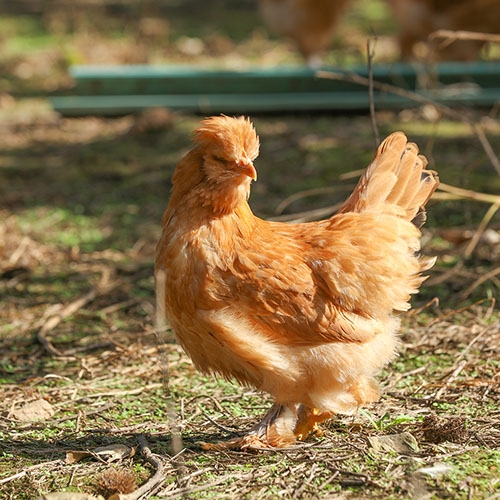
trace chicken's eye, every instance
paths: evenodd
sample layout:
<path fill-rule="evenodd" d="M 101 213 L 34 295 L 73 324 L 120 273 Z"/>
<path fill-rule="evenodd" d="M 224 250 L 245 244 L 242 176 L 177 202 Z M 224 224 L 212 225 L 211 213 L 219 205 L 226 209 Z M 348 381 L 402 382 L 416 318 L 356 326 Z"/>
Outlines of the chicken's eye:
<path fill-rule="evenodd" d="M 212 157 L 215 162 L 220 163 L 224 165 L 227 165 L 231 162 L 225 158 L 222 157 L 217 155 L 213 155 L 213 157 Z"/>

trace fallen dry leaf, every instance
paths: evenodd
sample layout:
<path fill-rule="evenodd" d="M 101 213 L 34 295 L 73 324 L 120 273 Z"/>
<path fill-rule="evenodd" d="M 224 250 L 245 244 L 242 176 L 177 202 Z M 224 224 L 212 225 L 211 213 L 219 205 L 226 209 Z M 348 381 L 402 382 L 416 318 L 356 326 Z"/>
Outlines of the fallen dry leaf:
<path fill-rule="evenodd" d="M 134 456 L 135 452 L 135 448 L 120 444 L 110 444 L 102 447 L 98 447 L 92 450 L 72 450 L 67 452 L 65 461 L 69 464 L 76 463 L 83 459 L 91 456 L 94 457 L 98 457 L 107 462 L 113 462 L 125 459 L 126 458 Z"/>
<path fill-rule="evenodd" d="M 94 455 L 89 451 L 68 451 L 67 453 L 66 451 L 66 455 L 65 462 L 69 464 L 73 464 L 78 462 L 84 458 Z"/>
<path fill-rule="evenodd" d="M 131 447 L 121 444 L 111 444 L 106 446 L 96 448 L 92 451 L 108 462 L 118 461 L 135 455 L 135 448 Z"/>
<path fill-rule="evenodd" d="M 39 399 L 34 401 L 27 403 L 22 406 L 11 411 L 10 416 L 16 420 L 24 422 L 47 420 L 55 414 L 51 404 L 47 401 L 43 399 Z"/>

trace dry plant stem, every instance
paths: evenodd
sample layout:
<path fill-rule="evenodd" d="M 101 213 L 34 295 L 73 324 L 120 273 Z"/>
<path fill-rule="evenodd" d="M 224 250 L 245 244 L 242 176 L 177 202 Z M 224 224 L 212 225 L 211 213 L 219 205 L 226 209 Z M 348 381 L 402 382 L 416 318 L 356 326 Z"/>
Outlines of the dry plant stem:
<path fill-rule="evenodd" d="M 123 396 L 128 395 L 136 395 L 140 394 L 145 391 L 159 388 L 163 387 L 163 383 L 156 382 L 134 389 L 122 390 L 118 390 L 89 394 L 72 399 L 72 403 L 78 402 L 84 400 L 92 398 L 115 397 Z"/>
<path fill-rule="evenodd" d="M 466 299 L 474 290 L 476 288 L 482 284 L 483 283 L 491 279 L 500 274 L 500 267 L 498 267 L 494 269 L 483 275 L 475 281 L 462 293 L 461 297 L 462 299 Z"/>
<path fill-rule="evenodd" d="M 375 51 L 371 46 L 371 40 L 367 38 L 367 58 L 369 81 L 369 86 L 368 88 L 369 92 L 370 112 L 371 124 L 375 139 L 375 147 L 378 148 L 380 141 L 380 137 L 377 124 L 376 116 L 374 99 L 373 78 L 373 70 L 372 63 Z"/>
<path fill-rule="evenodd" d="M 289 214 L 276 217 L 269 218 L 269 220 L 276 221 L 296 223 L 306 222 L 310 221 L 317 220 L 324 217 L 329 217 L 342 206 L 342 203 L 336 203 L 336 204 L 326 207 L 308 211 L 300 212 L 293 214 Z"/>
<path fill-rule="evenodd" d="M 30 241 L 31 241 L 29 237 L 25 236 L 24 236 L 16 249 L 11 255 L 8 261 L 8 265 L 13 267 L 14 266 L 15 266 L 24 253 Z"/>
<path fill-rule="evenodd" d="M 470 199 L 476 201 L 500 205 L 500 196 L 492 194 L 482 193 L 449 185 L 448 184 L 440 183 L 438 190 L 445 193 L 436 192 L 433 196 L 437 199 Z M 280 215 L 270 218 L 270 220 L 288 222 L 303 222 L 313 220 L 333 214 L 341 205 L 341 202 L 327 207 L 292 214 Z M 333 187 L 325 187 L 301 191 L 292 195 L 281 202 L 276 210 L 279 213 L 285 209 L 292 203 L 306 197 L 324 194 L 333 193 L 339 190 L 339 188 Z M 360 174 L 360 171 L 353 171 L 343 175 L 343 179 L 350 178 Z M 447 194 L 452 197 L 447 197 Z"/>
<path fill-rule="evenodd" d="M 155 324 L 159 348 L 158 350 L 161 362 L 163 385 L 165 392 L 167 407 L 168 423 L 171 431 L 172 445 L 174 456 L 180 456 L 176 469 L 177 481 L 181 481 L 185 473 L 184 459 L 181 455 L 183 448 L 183 442 L 178 423 L 178 415 L 175 407 L 175 403 L 170 390 L 170 372 L 166 348 L 167 335 L 169 331 L 166 323 L 165 304 L 165 281 L 166 277 L 164 271 L 160 271 L 155 275 L 156 289 L 156 309 Z"/>
<path fill-rule="evenodd" d="M 164 467 L 161 460 L 151 452 L 151 451 L 143 434 L 138 436 L 138 441 L 141 453 L 143 456 L 156 470 L 155 474 L 142 486 L 130 494 L 120 494 L 113 497 L 117 500 L 137 500 L 150 491 L 160 482 L 165 479 L 164 474 Z"/>
<path fill-rule="evenodd" d="M 500 204 L 500 196 L 498 195 L 484 193 L 480 193 L 475 191 L 461 188 L 442 183 L 438 187 L 439 190 L 448 193 L 452 194 L 459 198 L 467 199 L 494 204 Z"/>
<path fill-rule="evenodd" d="M 0 480 L 0 485 L 23 477 L 31 471 L 44 467 L 64 463 L 61 459 L 45 462 L 33 465 L 24 469 L 20 472 L 8 477 L 4 478 Z"/>
<path fill-rule="evenodd" d="M 376 89 L 394 94 L 414 101 L 423 104 L 431 104 L 445 115 L 469 125 L 481 144 L 491 163 L 500 176 L 500 162 L 483 130 L 480 126 L 458 112 L 448 106 L 441 104 L 430 98 L 417 93 L 388 84 L 375 81 L 370 82 L 369 79 L 353 73 L 345 74 L 327 71 L 319 71 L 315 74 L 319 77 L 341 81 L 347 81 L 370 87 L 371 84 Z"/>
<path fill-rule="evenodd" d="M 176 498 L 183 497 L 188 498 L 190 494 L 198 493 L 202 491 L 208 490 L 215 486 L 223 483 L 230 480 L 235 480 L 236 478 L 235 474 L 233 473 L 222 477 L 210 483 L 199 486 L 193 487 L 186 487 L 171 491 L 164 497 L 160 497 L 158 498 L 168 500 Z M 251 473 L 239 476 L 239 479 L 249 478 L 249 481 L 252 477 Z"/>
<path fill-rule="evenodd" d="M 480 224 L 476 230 L 471 240 L 467 246 L 464 252 L 464 256 L 466 259 L 471 256 L 481 237 L 488 225 L 491 220 L 500 207 L 500 205 L 498 202 L 491 205 L 486 213 L 483 218 Z"/>
<path fill-rule="evenodd" d="M 105 289 L 110 277 L 110 271 L 105 268 L 102 273 L 101 278 L 97 286 L 91 289 L 85 294 L 66 305 L 54 315 L 48 318 L 37 333 L 37 339 L 42 344 L 49 354 L 60 357 L 65 355 L 56 348 L 53 345 L 47 337 L 48 333 L 55 329 L 64 319 L 73 315 L 86 305 L 91 302 Z"/>
<path fill-rule="evenodd" d="M 296 201 L 300 200 L 304 198 L 319 195 L 328 194 L 332 194 L 341 191 L 347 190 L 347 185 L 346 187 L 332 186 L 327 186 L 329 187 L 314 188 L 300 191 L 289 196 L 279 203 L 275 210 L 276 215 L 279 216 L 290 205 Z"/>
<path fill-rule="evenodd" d="M 455 363 L 456 364 L 461 360 L 463 359 L 465 355 L 469 352 L 472 347 L 484 334 L 490 330 L 489 327 L 486 327 L 477 334 L 469 343 L 456 360 Z"/>
<path fill-rule="evenodd" d="M 433 398 L 437 400 L 441 397 L 443 393 L 451 384 L 458 376 L 462 370 L 463 370 L 467 363 L 467 361 L 466 360 L 462 360 L 450 375 L 442 387 L 434 394 Z"/>
<path fill-rule="evenodd" d="M 442 394 L 446 389 L 457 377 L 466 365 L 467 361 L 463 359 L 470 350 L 475 343 L 486 333 L 491 329 L 487 327 L 481 330 L 469 343 L 459 356 L 457 358 L 454 363 L 455 368 L 448 377 L 446 383 L 436 393 L 434 397 L 438 400 Z"/>
<path fill-rule="evenodd" d="M 464 40 L 481 41 L 495 43 L 500 43 L 500 35 L 496 34 L 476 32 L 460 30 L 456 31 L 442 29 L 444 30 L 438 30 L 430 34 L 428 38 L 431 40 L 441 39 L 447 41 L 447 45 L 457 40 Z"/>

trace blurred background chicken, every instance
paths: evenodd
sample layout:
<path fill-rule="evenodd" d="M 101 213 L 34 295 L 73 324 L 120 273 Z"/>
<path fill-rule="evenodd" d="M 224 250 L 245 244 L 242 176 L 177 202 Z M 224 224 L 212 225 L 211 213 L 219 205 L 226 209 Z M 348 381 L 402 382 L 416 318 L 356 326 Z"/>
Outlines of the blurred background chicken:
<path fill-rule="evenodd" d="M 477 59 L 485 42 L 472 40 L 437 40 L 424 46 L 421 42 L 426 42 L 430 34 L 438 30 L 460 30 L 484 33 L 500 34 L 500 0 L 387 0 L 391 7 L 400 32 L 399 39 L 402 59 L 413 59 L 415 55 L 427 57 L 436 60 L 444 60 L 471 61 Z M 425 50 L 419 50 L 419 45 Z"/>
<path fill-rule="evenodd" d="M 317 430 L 317 424 L 335 413 L 353 414 L 360 406 L 378 400 L 378 385 L 372 376 L 396 354 L 399 320 L 392 312 L 409 310 L 410 294 L 417 292 L 423 278 L 420 273 L 432 266 L 434 259 L 419 258 L 419 228 L 425 220 L 424 206 L 438 184 L 437 175 L 424 169 L 426 162 L 414 144 L 408 143 L 403 133 L 394 133 L 385 140 L 352 194 L 337 214 L 326 220 L 301 224 L 289 224 L 265 221 L 254 216 L 247 202 L 251 183 L 257 176 L 253 163 L 259 152 L 259 140 L 249 119 L 220 116 L 204 120 L 194 134 L 195 146 L 177 165 L 172 181 L 173 185 L 170 201 L 162 221 L 162 235 L 158 244 L 155 269 L 158 303 L 180 343 L 201 371 L 220 375 L 270 393 L 276 402 L 264 419 L 245 436 L 219 446 L 242 447 L 285 447 Z"/>
<path fill-rule="evenodd" d="M 287 37 L 293 41 L 309 66 L 316 67 L 321 66 L 321 57 L 323 53 L 330 45 L 337 24 L 350 0 L 259 0 L 259 6 L 264 19 L 274 33 Z"/>
<path fill-rule="evenodd" d="M 500 33 L 500 0 L 385 0 L 392 12 L 399 36 L 398 40 L 401 56 L 404 60 L 427 58 L 433 60 L 442 60 L 470 61 L 478 59 L 485 42 L 478 40 L 463 40 L 457 39 L 428 41 L 429 34 L 439 30 L 466 31 L 495 34 Z M 351 7 L 355 0 L 259 0 L 259 7 L 265 21 L 273 32 L 286 37 L 293 41 L 309 66 L 316 67 L 321 65 L 322 55 L 328 48 L 345 12 Z"/>

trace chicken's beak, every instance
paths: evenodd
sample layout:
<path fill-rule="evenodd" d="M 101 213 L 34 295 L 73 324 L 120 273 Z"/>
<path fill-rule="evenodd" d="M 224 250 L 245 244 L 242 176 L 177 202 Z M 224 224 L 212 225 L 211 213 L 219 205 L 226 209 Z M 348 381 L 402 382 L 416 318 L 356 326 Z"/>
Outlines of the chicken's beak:
<path fill-rule="evenodd" d="M 255 168 L 251 160 L 246 157 L 241 159 L 236 163 L 243 173 L 255 181 L 257 180 L 257 173 Z"/>

